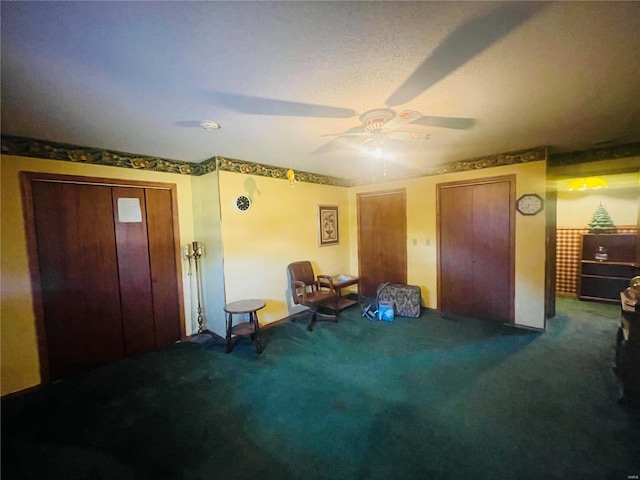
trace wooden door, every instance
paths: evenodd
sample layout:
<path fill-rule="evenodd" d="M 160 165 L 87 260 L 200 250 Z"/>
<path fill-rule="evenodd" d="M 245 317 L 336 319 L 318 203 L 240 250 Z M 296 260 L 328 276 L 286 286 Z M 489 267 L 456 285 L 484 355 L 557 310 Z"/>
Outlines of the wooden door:
<path fill-rule="evenodd" d="M 184 322 L 182 317 L 177 222 L 174 187 L 162 188 L 153 184 L 110 186 L 107 180 L 34 174 L 23 174 L 23 186 L 40 353 L 43 381 L 58 379 L 133 355 L 153 350 L 165 344 L 180 340 L 184 334 Z"/>
<path fill-rule="evenodd" d="M 514 271 L 514 226 L 513 193 L 515 178 L 509 176 L 481 180 L 474 183 L 438 185 L 439 305 L 441 310 L 463 315 L 513 323 Z"/>
<path fill-rule="evenodd" d="M 471 270 L 473 262 L 473 252 L 469 245 L 473 236 L 472 226 L 473 212 L 469 207 L 472 203 L 472 187 L 447 188 L 439 190 L 439 196 L 438 200 L 440 224 L 439 229 L 440 263 L 439 285 L 440 289 L 440 310 L 471 316 L 473 312 L 473 297 L 470 293 L 471 277 Z"/>
<path fill-rule="evenodd" d="M 151 351 L 156 348 L 154 329 L 154 322 L 149 255 L 149 244 L 147 232 L 147 217 L 145 205 L 145 190 L 141 188 L 113 187 L 112 192 L 113 209 L 114 213 L 112 222 L 115 226 L 115 234 L 117 249 L 117 260 L 120 283 L 121 307 L 125 354 L 129 356 Z"/>
<path fill-rule="evenodd" d="M 180 302 L 181 298 L 179 284 L 180 273 L 177 269 L 176 249 L 179 244 L 177 228 L 177 213 L 173 203 L 172 192 L 167 189 L 152 189 L 146 188 L 145 194 L 148 223 L 149 255 L 155 335 L 155 342 L 156 348 L 179 340 L 183 334 L 181 328 L 182 322 L 176 321 L 181 316 Z"/>
<path fill-rule="evenodd" d="M 78 371 L 86 370 L 121 359 L 124 355 L 124 346 L 117 259 L 114 234 L 111 189 L 107 187 L 45 182 L 34 182 L 32 186 L 38 262 L 43 310 L 48 366 L 51 379 L 58 379 Z"/>
<path fill-rule="evenodd" d="M 511 269 L 513 254 L 511 246 L 511 220 L 510 181 L 498 181 L 473 186 L 473 231 L 471 236 L 473 253 L 472 275 L 474 316 L 504 322 L 510 322 L 511 302 Z"/>
<path fill-rule="evenodd" d="M 386 282 L 406 284 L 407 280 L 406 221 L 406 196 L 404 190 L 358 194 L 358 232 L 360 293 L 367 297 L 375 297 L 378 286 Z"/>

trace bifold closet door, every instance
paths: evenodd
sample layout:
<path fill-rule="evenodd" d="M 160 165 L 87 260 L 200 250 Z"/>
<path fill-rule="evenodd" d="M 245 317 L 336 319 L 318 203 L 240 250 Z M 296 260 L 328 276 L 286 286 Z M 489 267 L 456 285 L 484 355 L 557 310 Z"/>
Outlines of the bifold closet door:
<path fill-rule="evenodd" d="M 439 244 L 439 306 L 440 310 L 462 315 L 504 322 L 512 322 L 513 298 L 513 271 L 512 192 L 512 184 L 509 180 L 499 181 L 489 181 L 468 185 L 439 186 L 438 192 Z"/>
<path fill-rule="evenodd" d="M 473 314 L 472 276 L 473 252 L 471 244 L 473 240 L 473 212 L 471 207 L 473 200 L 473 187 L 464 187 L 444 188 L 439 190 L 439 215 L 440 221 L 439 238 L 440 256 L 439 260 L 440 274 L 439 282 L 440 288 L 440 310 L 468 316 Z"/>
<path fill-rule="evenodd" d="M 53 380 L 121 359 L 124 355 L 124 343 L 116 246 L 114 231 L 111 187 L 100 186 L 33 181 L 32 192 L 41 291 L 48 358 L 49 374 Z"/>
<path fill-rule="evenodd" d="M 147 220 L 147 227 L 149 243 L 149 255 L 154 323 L 155 343 L 156 348 L 181 340 L 180 306 L 178 280 L 179 276 L 176 265 L 176 236 L 173 228 L 175 212 L 170 191 L 165 189 L 150 189 L 145 189 Z"/>
<path fill-rule="evenodd" d="M 180 339 L 179 305 L 175 256 L 171 191 L 162 189 L 121 187 L 113 187 L 112 192 L 113 196 L 114 216 L 121 295 L 125 350 L 127 356 L 147 352 Z"/>
<path fill-rule="evenodd" d="M 115 232 L 122 310 L 122 318 L 125 352 L 127 356 L 154 350 L 156 345 L 155 340 L 153 307 L 147 226 L 145 190 L 141 188 L 112 187 Z"/>
<path fill-rule="evenodd" d="M 474 314 L 481 318 L 486 318 L 506 323 L 510 322 L 511 302 L 511 267 L 513 256 L 510 233 L 511 228 L 510 201 L 510 182 L 503 181 L 476 185 L 473 188 L 473 273 L 472 280 L 474 288 Z"/>
<path fill-rule="evenodd" d="M 175 214 L 171 189 L 103 185 L 66 181 L 31 180 L 31 187 L 42 309 L 45 348 L 40 351 L 46 356 L 49 380 L 55 380 L 127 357 L 154 350 L 160 346 L 180 340 L 182 335 L 176 254 Z"/>

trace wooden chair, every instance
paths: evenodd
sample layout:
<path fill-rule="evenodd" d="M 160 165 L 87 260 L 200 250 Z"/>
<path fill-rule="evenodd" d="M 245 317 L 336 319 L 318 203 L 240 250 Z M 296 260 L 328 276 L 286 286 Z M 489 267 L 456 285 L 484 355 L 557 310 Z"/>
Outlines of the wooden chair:
<path fill-rule="evenodd" d="M 315 276 L 310 261 L 299 261 L 289 264 L 287 268 L 291 279 L 291 290 L 294 303 L 309 307 L 311 315 L 307 325 L 307 330 L 312 331 L 314 323 L 319 320 L 329 320 L 338 323 L 337 314 L 339 296 L 337 291 L 333 287 L 332 277 L 325 275 L 321 275 Z M 323 306 L 335 310 L 336 314 L 325 314 L 318 311 Z"/>

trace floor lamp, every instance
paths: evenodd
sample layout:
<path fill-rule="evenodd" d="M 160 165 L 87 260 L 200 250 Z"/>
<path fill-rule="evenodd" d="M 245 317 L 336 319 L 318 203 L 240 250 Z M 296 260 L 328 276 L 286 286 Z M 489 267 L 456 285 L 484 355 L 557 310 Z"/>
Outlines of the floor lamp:
<path fill-rule="evenodd" d="M 204 249 L 201 242 L 194 241 L 194 242 L 183 245 L 183 252 L 189 263 L 189 276 L 192 277 L 192 259 L 195 270 L 195 280 L 197 304 L 197 312 L 198 334 L 204 333 L 213 334 L 206 327 L 205 320 L 203 312 L 201 299 L 202 295 L 202 289 L 200 272 L 199 267 L 200 259 L 204 254 Z M 190 283 L 190 288 L 194 288 L 192 279 Z"/>

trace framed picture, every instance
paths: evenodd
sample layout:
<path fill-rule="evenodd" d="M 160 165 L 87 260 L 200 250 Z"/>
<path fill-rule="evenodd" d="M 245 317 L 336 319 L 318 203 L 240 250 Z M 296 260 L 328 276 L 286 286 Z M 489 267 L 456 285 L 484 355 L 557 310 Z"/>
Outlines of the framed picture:
<path fill-rule="evenodd" d="M 318 207 L 318 219 L 319 241 L 319 245 L 322 246 L 335 245 L 339 243 L 339 233 L 338 210 L 338 206 L 320 205 Z"/>

